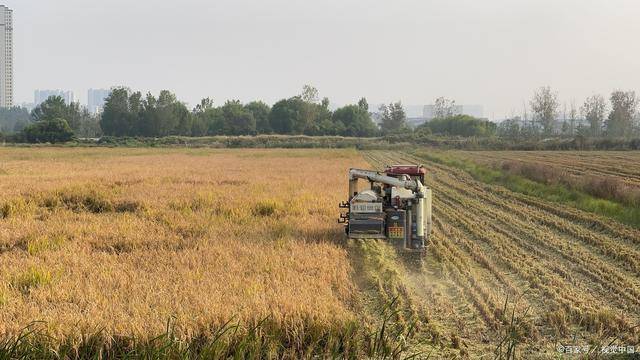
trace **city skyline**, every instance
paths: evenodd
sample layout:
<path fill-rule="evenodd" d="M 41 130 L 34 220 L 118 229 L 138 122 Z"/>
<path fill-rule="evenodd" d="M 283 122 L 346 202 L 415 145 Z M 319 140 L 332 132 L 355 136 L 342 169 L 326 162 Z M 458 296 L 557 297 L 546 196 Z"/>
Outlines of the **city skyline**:
<path fill-rule="evenodd" d="M 547 85 L 559 93 L 562 102 L 581 101 L 593 94 L 609 95 L 614 89 L 635 90 L 640 82 L 640 65 L 634 60 L 640 53 L 633 34 L 640 33 L 640 2 L 621 0 L 615 7 L 604 1 L 588 2 L 573 0 L 559 2 L 524 0 L 520 2 L 455 0 L 450 2 L 410 1 L 397 5 L 375 0 L 366 4 L 353 0 L 323 2 L 310 7 L 291 0 L 279 0 L 275 3 L 189 0 L 160 4 L 144 0 L 132 4 L 123 0 L 99 3 L 74 0 L 35 3 L 14 0 L 5 2 L 23 20 L 15 23 L 16 102 L 28 102 L 35 88 L 62 88 L 74 90 L 81 103 L 87 103 L 86 89 L 124 86 L 157 94 L 162 88 L 176 93 L 181 101 L 194 105 L 205 96 L 221 103 L 228 99 L 261 100 L 271 104 L 278 100 L 298 93 L 304 84 L 312 84 L 335 104 L 353 103 L 364 96 L 372 103 L 387 103 L 399 100 L 404 104 L 428 104 L 441 95 L 462 104 L 483 104 L 485 117 L 496 119 L 520 113 L 537 89 Z M 145 16 L 150 6 L 154 7 L 153 16 Z M 114 18 L 118 19 L 118 27 L 109 26 Z"/>
<path fill-rule="evenodd" d="M 70 90 L 50 89 L 36 89 L 34 92 L 34 100 L 33 105 L 34 107 L 39 105 L 45 101 L 50 97 L 54 96 L 58 96 L 63 98 L 66 104 L 71 104 L 72 102 L 76 102 L 75 96 L 74 92 Z"/>

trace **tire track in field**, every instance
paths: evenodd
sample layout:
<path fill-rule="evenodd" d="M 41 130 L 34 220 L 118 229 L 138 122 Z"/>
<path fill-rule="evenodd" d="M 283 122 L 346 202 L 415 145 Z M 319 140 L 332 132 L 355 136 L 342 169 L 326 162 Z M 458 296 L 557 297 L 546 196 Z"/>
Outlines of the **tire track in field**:
<path fill-rule="evenodd" d="M 448 309 L 442 312 L 433 314 L 437 319 L 450 333 L 459 335 L 466 341 L 470 343 L 478 342 L 487 343 L 491 332 L 497 327 L 503 317 L 501 312 L 502 307 L 497 305 L 495 301 L 498 297 L 494 294 L 493 286 L 487 286 L 484 281 L 479 281 L 480 277 L 476 274 L 477 270 L 470 266 L 473 262 L 466 252 L 459 249 L 456 243 L 450 240 L 455 237 L 450 226 L 435 219 L 434 225 L 434 231 L 431 237 L 425 261 L 428 265 L 424 272 L 412 276 L 411 280 L 414 292 L 420 295 L 426 295 L 430 301 L 424 306 L 440 308 L 439 304 L 448 304 Z M 364 152 L 364 156 L 371 165 L 378 170 L 383 170 L 385 165 L 391 164 L 393 160 L 381 153 Z M 438 294 L 433 302 L 433 293 Z M 493 279 L 492 275 L 483 278 Z"/>

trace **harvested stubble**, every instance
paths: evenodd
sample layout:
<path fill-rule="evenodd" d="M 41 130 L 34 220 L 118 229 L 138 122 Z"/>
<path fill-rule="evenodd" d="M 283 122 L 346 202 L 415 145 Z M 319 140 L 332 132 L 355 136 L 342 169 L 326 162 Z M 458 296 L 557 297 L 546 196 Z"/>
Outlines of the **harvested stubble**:
<path fill-rule="evenodd" d="M 538 151 L 488 151 L 478 152 L 462 151 L 453 153 L 463 158 L 467 158 L 477 162 L 500 168 L 509 173 L 526 177 L 535 181 L 553 185 L 559 184 L 583 191 L 593 196 L 612 200 L 633 206 L 640 206 L 640 152 L 636 151 L 619 152 L 607 151 L 587 151 L 583 152 L 571 151 L 558 152 Z"/>
<path fill-rule="evenodd" d="M 346 169 L 363 160 L 350 150 L 237 150 L 41 149 L 0 149 L 0 165 L 5 171 L 0 182 L 0 335 L 14 334 L 34 320 L 46 322 L 46 332 L 60 342 L 100 331 L 105 337 L 124 336 L 146 339 L 165 332 L 168 318 L 176 325 L 175 337 L 188 338 L 206 335 L 231 320 L 250 325 L 267 318 L 271 327 L 278 328 L 289 340 L 311 335 L 303 329 L 316 329 L 319 333 L 348 328 L 354 319 L 355 288 L 346 251 L 332 242 L 340 235 L 335 223 L 335 204 L 340 202 Z"/>
<path fill-rule="evenodd" d="M 370 163 L 379 168 L 392 163 L 425 163 L 429 171 L 427 183 L 434 191 L 435 228 L 428 249 L 424 273 L 415 274 L 412 291 L 423 293 L 427 308 L 433 309 L 432 318 L 442 326 L 441 333 L 451 333 L 471 355 L 485 355 L 494 351 L 498 343 L 504 344 L 506 333 L 510 334 L 506 342 L 516 343 L 525 357 L 556 357 L 556 344 L 635 344 L 640 338 L 640 277 L 640 231 L 605 218 L 477 181 L 464 171 L 429 160 L 429 156 L 417 157 L 406 154 L 372 151 L 364 154 Z M 513 329 L 514 317 L 518 326 Z"/>

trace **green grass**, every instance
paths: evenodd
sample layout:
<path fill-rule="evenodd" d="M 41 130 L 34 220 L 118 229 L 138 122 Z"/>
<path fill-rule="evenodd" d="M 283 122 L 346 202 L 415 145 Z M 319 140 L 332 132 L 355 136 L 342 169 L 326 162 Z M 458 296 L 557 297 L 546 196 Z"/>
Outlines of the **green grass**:
<path fill-rule="evenodd" d="M 579 190 L 571 189 L 562 185 L 548 185 L 531 180 L 521 176 L 509 174 L 493 168 L 475 163 L 469 160 L 459 158 L 443 153 L 429 153 L 417 152 L 416 156 L 441 164 L 458 168 L 464 170 L 477 180 L 488 184 L 501 185 L 514 192 L 536 197 L 553 202 L 568 205 L 584 211 L 611 218 L 636 228 L 640 228 L 640 208 L 605 199 L 597 198 Z"/>
<path fill-rule="evenodd" d="M 14 277 L 11 282 L 11 286 L 23 293 L 28 294 L 31 289 L 50 284 L 52 280 L 52 273 L 47 270 L 35 267 L 31 267 Z"/>
<path fill-rule="evenodd" d="M 169 319 L 165 333 L 146 340 L 123 336 L 110 337 L 101 330 L 76 337 L 69 337 L 60 342 L 48 335 L 46 323 L 34 322 L 17 334 L 0 338 L 0 360 L 19 359 L 267 359 L 331 358 L 352 359 L 366 358 L 385 359 L 409 359 L 419 354 L 410 354 L 406 340 L 410 334 L 397 332 L 392 324 L 396 314 L 390 310 L 392 304 L 382 309 L 380 324 L 369 331 L 356 322 L 349 322 L 331 327 L 312 325 L 311 321 L 306 324 L 300 324 L 294 329 L 286 329 L 280 324 L 276 324 L 268 317 L 249 325 L 232 320 L 220 326 L 211 328 L 208 334 L 185 340 L 176 334 L 177 325 Z"/>

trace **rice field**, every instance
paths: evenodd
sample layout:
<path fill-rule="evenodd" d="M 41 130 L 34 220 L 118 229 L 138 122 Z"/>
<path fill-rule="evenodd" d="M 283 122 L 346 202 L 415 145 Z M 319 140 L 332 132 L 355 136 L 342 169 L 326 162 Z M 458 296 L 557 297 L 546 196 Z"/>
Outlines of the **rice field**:
<path fill-rule="evenodd" d="M 29 324 L 39 330 L 23 349 L 33 358 L 127 355 L 150 358 L 260 358 L 361 357 L 396 358 L 417 354 L 419 358 L 558 358 L 560 346 L 590 346 L 593 355 L 605 344 L 637 346 L 640 336 L 640 230 L 603 217 L 478 181 L 464 171 L 409 153 L 393 151 L 246 149 L 0 148 L 0 356 Z M 345 200 L 349 167 L 380 168 L 392 163 L 424 163 L 429 170 L 428 184 L 434 191 L 435 226 L 424 261 L 419 265 L 378 240 L 345 241 L 342 227 L 337 224 L 338 203 Z M 634 154 L 612 153 L 610 161 Z M 551 157 L 549 164 L 571 161 Z"/>
<path fill-rule="evenodd" d="M 337 241 L 342 231 L 335 223 L 335 205 L 341 200 L 344 174 L 351 165 L 364 163 L 353 150 L 221 150 L 99 149 L 0 149 L 0 335 L 15 334 L 33 321 L 43 321 L 48 335 L 60 342 L 101 331 L 106 339 L 121 336 L 147 340 L 165 331 L 169 320 L 176 325 L 175 336 L 186 340 L 208 335 L 230 321 L 251 326 L 267 318 L 272 327 L 283 330 L 288 341 L 302 341 L 306 332 L 343 331 L 357 316 L 357 293 L 347 252 Z"/>

